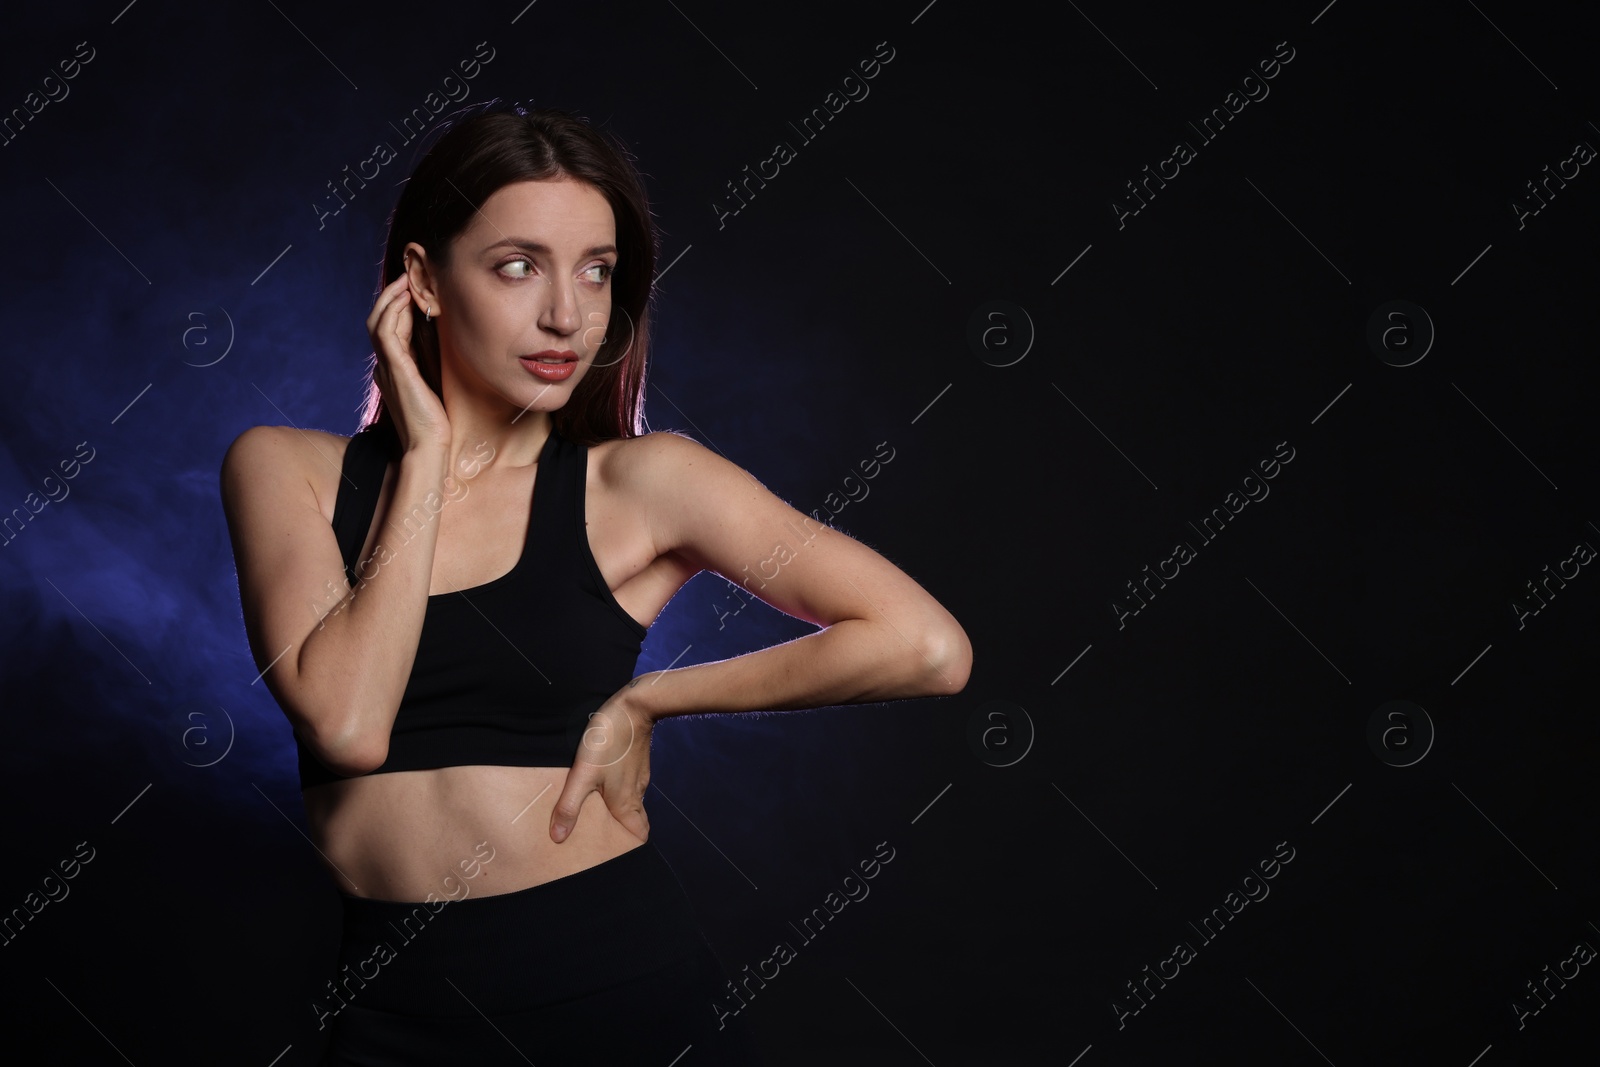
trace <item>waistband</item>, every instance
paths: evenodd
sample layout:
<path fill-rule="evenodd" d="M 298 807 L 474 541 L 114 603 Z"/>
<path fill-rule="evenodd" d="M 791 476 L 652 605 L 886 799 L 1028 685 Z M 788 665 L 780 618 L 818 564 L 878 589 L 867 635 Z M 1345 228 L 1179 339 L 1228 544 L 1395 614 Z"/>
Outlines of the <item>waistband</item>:
<path fill-rule="evenodd" d="M 341 893 L 344 927 L 333 980 L 325 995 L 379 1010 L 451 1016 L 520 1011 L 602 991 L 637 977 L 680 965 L 706 945 L 682 885 L 660 851 L 648 841 L 622 854 L 559 879 L 516 891 L 429 903 L 376 900 Z"/>

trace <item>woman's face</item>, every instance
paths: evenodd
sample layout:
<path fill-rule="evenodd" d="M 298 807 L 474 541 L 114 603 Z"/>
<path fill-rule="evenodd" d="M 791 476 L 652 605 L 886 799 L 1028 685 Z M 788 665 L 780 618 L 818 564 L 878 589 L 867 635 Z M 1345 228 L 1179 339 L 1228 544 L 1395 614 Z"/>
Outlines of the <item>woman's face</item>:
<path fill-rule="evenodd" d="M 501 399 L 522 411 L 558 409 L 568 402 L 607 336 L 611 307 L 611 277 L 617 262 L 614 214 L 605 197 L 590 184 L 565 179 L 511 183 L 491 195 L 453 243 L 448 267 L 429 271 L 446 396 L 454 388 Z"/>

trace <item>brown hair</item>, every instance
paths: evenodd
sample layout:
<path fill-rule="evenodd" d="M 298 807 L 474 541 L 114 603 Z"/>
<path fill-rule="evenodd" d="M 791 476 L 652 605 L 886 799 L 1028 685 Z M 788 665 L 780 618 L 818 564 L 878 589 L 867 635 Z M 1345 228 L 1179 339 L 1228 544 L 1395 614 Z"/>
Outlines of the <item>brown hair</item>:
<path fill-rule="evenodd" d="M 643 405 L 657 243 L 643 181 L 626 147 L 573 113 L 551 108 L 526 109 L 493 101 L 457 113 L 411 173 L 391 214 L 378 292 L 403 272 L 402 252 L 408 241 L 420 243 L 433 263 L 447 265 L 451 242 L 466 229 L 478 207 L 500 188 L 518 181 L 566 179 L 589 183 L 607 199 L 614 214 L 618 257 L 612 284 L 612 320 L 588 370 L 567 404 L 550 413 L 556 433 L 581 445 L 645 434 Z M 437 394 L 441 390 L 437 327 L 412 304 L 412 346 L 422 377 Z M 361 426 L 381 424 L 392 433 L 393 425 L 369 366 Z M 618 310 L 626 316 L 626 324 L 617 323 Z"/>

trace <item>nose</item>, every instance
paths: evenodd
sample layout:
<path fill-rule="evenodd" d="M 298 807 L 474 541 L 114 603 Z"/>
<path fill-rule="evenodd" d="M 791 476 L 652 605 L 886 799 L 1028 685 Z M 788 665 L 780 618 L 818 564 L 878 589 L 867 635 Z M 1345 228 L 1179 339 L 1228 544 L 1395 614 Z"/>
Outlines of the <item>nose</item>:
<path fill-rule="evenodd" d="M 550 332 L 567 338 L 577 332 L 582 322 L 579 300 L 573 281 L 568 278 L 559 278 L 546 285 L 538 325 Z"/>

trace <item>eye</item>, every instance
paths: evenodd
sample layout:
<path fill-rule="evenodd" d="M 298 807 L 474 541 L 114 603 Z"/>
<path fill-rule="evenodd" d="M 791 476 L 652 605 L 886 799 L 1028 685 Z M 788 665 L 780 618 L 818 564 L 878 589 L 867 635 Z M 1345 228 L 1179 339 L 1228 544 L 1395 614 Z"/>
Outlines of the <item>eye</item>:
<path fill-rule="evenodd" d="M 515 259 L 502 264 L 498 269 L 501 274 L 507 277 L 519 279 L 531 277 L 532 263 L 525 259 Z"/>
<path fill-rule="evenodd" d="M 598 271 L 602 272 L 599 277 L 594 280 L 598 283 L 602 283 L 611 277 L 615 273 L 615 268 L 609 264 L 601 263 L 588 267 L 586 272 L 591 271 Z"/>

